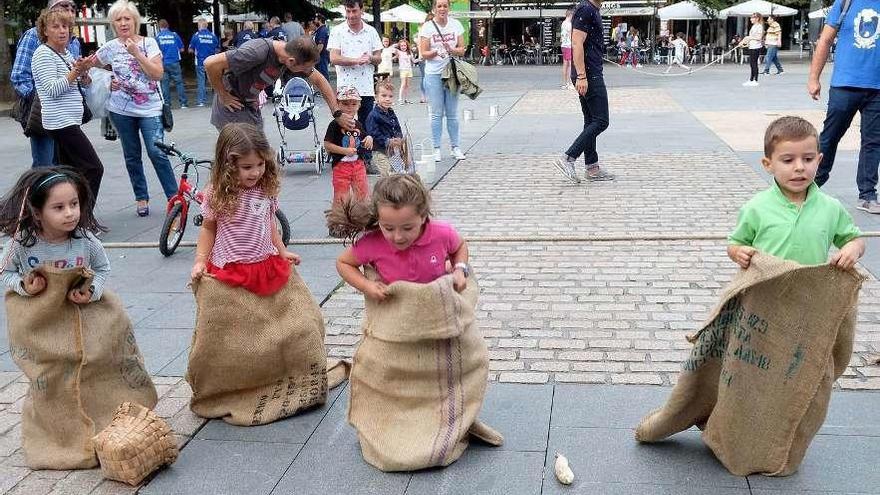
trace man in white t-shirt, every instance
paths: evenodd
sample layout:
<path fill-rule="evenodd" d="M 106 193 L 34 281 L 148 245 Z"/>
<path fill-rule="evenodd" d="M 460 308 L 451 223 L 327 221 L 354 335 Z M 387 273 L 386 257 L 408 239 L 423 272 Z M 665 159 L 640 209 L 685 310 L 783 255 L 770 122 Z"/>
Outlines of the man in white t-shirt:
<path fill-rule="evenodd" d="M 344 0 L 346 22 L 333 27 L 330 32 L 327 47 L 330 52 L 330 61 L 335 67 L 337 75 L 336 83 L 337 87 L 354 87 L 362 99 L 358 114 L 358 120 L 365 125 L 368 116 L 374 105 L 375 99 L 374 80 L 375 66 L 381 62 L 381 51 L 383 46 L 376 29 L 362 21 L 363 5 L 362 0 Z M 365 157 L 368 174 L 377 174 L 378 170 L 370 162 L 371 155 Z"/>

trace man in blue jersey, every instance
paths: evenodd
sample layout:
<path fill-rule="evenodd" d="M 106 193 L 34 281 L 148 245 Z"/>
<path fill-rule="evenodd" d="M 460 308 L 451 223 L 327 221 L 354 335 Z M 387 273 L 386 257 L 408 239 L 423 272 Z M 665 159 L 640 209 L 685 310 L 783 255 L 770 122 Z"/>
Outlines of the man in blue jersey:
<path fill-rule="evenodd" d="M 207 28 L 208 22 L 201 18 L 198 22 L 198 31 L 192 35 L 189 47 L 189 52 L 195 54 L 196 64 L 197 88 L 197 106 L 201 107 L 205 106 L 207 100 L 206 89 L 206 75 L 204 66 L 204 62 L 206 58 L 219 52 L 219 39 Z"/>
<path fill-rule="evenodd" d="M 170 104 L 171 99 L 170 92 L 170 86 L 172 82 L 174 83 L 178 94 L 180 108 L 187 108 L 187 98 L 183 81 L 180 63 L 181 59 L 181 55 L 184 49 L 183 41 L 177 33 L 170 30 L 168 22 L 164 19 L 160 19 L 158 24 L 160 29 L 158 34 L 155 37 L 163 55 L 163 63 L 164 73 L 161 85 L 164 101 Z"/>
<path fill-rule="evenodd" d="M 609 109 L 607 92 L 603 76 L 603 57 L 605 52 L 604 33 L 600 11 L 602 0 L 583 0 L 577 6 L 572 18 L 572 68 L 571 79 L 577 90 L 584 119 L 584 128 L 569 148 L 562 156 L 554 160 L 553 165 L 569 180 L 576 183 L 581 183 L 574 164 L 583 153 L 586 167 L 585 176 L 587 181 L 602 181 L 613 180 L 614 176 L 600 166 L 597 150 L 597 138 L 609 125 Z"/>
<path fill-rule="evenodd" d="M 856 181 L 860 196 L 855 208 L 873 214 L 880 214 L 880 204 L 877 200 L 878 168 L 880 164 L 880 45 L 880 3 L 875 0 L 836 0 L 830 9 L 812 61 L 808 82 L 808 93 L 818 101 L 821 91 L 820 77 L 832 45 L 837 37 L 833 72 L 830 85 L 828 108 L 819 144 L 823 159 L 818 169 L 815 181 L 820 187 L 828 180 L 834 161 L 839 141 L 847 131 L 856 113 L 861 114 L 861 142 Z"/>
<path fill-rule="evenodd" d="M 30 103 L 36 94 L 31 66 L 34 51 L 41 44 L 36 27 L 32 27 L 23 33 L 17 45 L 13 67 L 10 74 L 10 79 L 17 96 L 27 103 L 26 108 L 30 109 Z M 51 166 L 54 161 L 54 140 L 47 135 L 29 135 L 32 157 L 32 167 L 45 166 Z M 49 0 L 47 8 L 51 10 L 65 10 L 76 16 L 76 4 L 71 0 Z M 74 59 L 80 58 L 81 54 L 80 41 L 72 35 L 67 48 Z"/>

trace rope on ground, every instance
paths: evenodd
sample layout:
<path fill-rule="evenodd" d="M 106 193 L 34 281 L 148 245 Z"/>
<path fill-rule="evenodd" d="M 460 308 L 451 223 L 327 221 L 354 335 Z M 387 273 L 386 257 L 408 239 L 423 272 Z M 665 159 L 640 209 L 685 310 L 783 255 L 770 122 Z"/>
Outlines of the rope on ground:
<path fill-rule="evenodd" d="M 688 72 L 678 73 L 667 73 L 673 65 L 671 63 L 666 73 L 659 73 L 646 71 L 633 67 L 633 71 L 638 73 L 656 77 L 678 77 L 690 75 L 700 71 L 704 70 L 721 61 L 734 51 L 738 49 L 738 47 L 734 47 L 709 63 L 695 69 L 689 69 Z M 604 60 L 613 64 L 622 70 L 626 70 L 624 66 L 620 66 L 618 62 L 607 57 L 603 57 Z"/>
<path fill-rule="evenodd" d="M 642 241 L 647 242 L 670 241 L 715 241 L 727 239 L 727 233 L 707 233 L 685 234 L 674 233 L 666 234 L 634 233 L 632 234 L 587 235 L 530 235 L 514 236 L 494 235 L 464 236 L 469 244 L 490 243 L 520 243 L 535 242 L 552 243 L 575 242 L 594 243 Z M 349 242 L 343 239 L 329 238 L 302 238 L 289 240 L 288 245 L 297 246 L 342 245 Z M 158 249 L 159 242 L 107 242 L 102 245 L 107 249 Z M 862 237 L 869 238 L 880 238 L 880 231 L 867 231 L 862 233 Z M 195 247 L 196 243 L 192 241 L 182 241 L 178 247 Z"/>

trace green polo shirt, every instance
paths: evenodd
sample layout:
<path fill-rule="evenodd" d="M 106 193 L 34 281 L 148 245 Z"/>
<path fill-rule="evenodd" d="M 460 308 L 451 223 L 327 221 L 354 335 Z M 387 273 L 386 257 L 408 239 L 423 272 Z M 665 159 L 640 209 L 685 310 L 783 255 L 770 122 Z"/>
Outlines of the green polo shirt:
<path fill-rule="evenodd" d="M 771 187 L 757 194 L 740 209 L 737 226 L 727 239 L 731 244 L 752 246 L 761 252 L 807 265 L 823 264 L 827 262 L 829 250 L 832 244 L 838 248 L 861 235 L 861 231 L 855 226 L 851 216 L 838 200 L 822 192 L 815 183 L 810 185 L 805 202 L 799 207 L 787 199 L 774 180 Z"/>

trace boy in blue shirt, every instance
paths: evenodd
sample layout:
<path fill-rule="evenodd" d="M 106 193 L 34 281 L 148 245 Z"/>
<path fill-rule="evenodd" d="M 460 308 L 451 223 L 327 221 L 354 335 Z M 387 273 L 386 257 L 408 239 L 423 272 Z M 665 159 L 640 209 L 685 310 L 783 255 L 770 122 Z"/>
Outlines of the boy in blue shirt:
<path fill-rule="evenodd" d="M 174 81 L 178 95 L 180 106 L 183 109 L 187 108 L 187 98 L 182 77 L 182 73 L 180 65 L 181 55 L 184 49 L 184 45 L 181 38 L 177 33 L 170 30 L 168 22 L 164 19 L 160 19 L 158 24 L 160 29 L 155 38 L 163 55 L 163 61 L 164 75 L 161 83 L 162 95 L 166 103 L 170 103 L 170 83 Z"/>
<path fill-rule="evenodd" d="M 774 178 L 771 187 L 757 194 L 741 208 L 737 225 L 729 237 L 728 257 L 743 268 L 748 268 L 753 255 L 758 251 L 805 265 L 831 264 L 842 269 L 851 269 L 864 253 L 865 244 L 849 213 L 838 200 L 823 193 L 814 182 L 817 169 L 823 157 L 818 148 L 817 130 L 807 121 L 799 117 L 787 116 L 778 119 L 770 124 L 765 134 L 763 166 Z M 829 258 L 828 254 L 832 244 L 840 250 Z"/>
<path fill-rule="evenodd" d="M 189 52 L 195 54 L 196 64 L 197 88 L 197 106 L 201 107 L 205 106 L 207 99 L 205 83 L 206 77 L 204 62 L 206 58 L 219 52 L 219 40 L 212 32 L 207 29 L 207 21 L 200 19 L 198 22 L 198 31 L 192 36 L 189 48 Z"/>
<path fill-rule="evenodd" d="M 373 152 L 373 161 L 379 170 L 381 176 L 387 176 L 398 171 L 392 170 L 390 158 L 393 149 L 402 149 L 402 130 L 398 119 L 392 107 L 394 99 L 394 86 L 388 79 L 377 82 L 376 87 L 376 104 L 368 115 L 365 126 L 367 135 L 372 136 L 374 145 Z"/>

